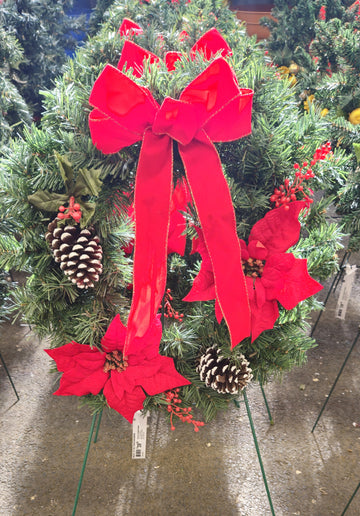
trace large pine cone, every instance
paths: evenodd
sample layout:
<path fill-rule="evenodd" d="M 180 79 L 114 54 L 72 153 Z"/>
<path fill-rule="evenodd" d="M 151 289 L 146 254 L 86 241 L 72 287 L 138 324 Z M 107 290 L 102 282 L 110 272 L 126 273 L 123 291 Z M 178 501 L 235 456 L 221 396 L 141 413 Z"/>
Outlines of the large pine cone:
<path fill-rule="evenodd" d="M 221 355 L 221 350 L 215 346 L 208 348 L 200 358 L 197 368 L 201 380 L 205 382 L 206 386 L 210 387 L 220 393 L 235 394 L 244 389 L 250 382 L 253 376 L 249 367 L 249 363 L 243 355 L 237 358 L 241 367 L 231 364 L 230 360 Z"/>
<path fill-rule="evenodd" d="M 56 262 L 60 263 L 60 268 L 71 280 L 75 284 L 80 288 L 94 287 L 94 282 L 99 281 L 99 276 L 102 272 L 102 249 L 99 243 L 100 239 L 95 233 L 94 228 L 91 226 L 82 230 L 79 225 L 62 225 L 58 226 L 59 219 L 57 218 L 48 225 L 48 231 L 45 235 L 46 240 L 50 245 Z"/>

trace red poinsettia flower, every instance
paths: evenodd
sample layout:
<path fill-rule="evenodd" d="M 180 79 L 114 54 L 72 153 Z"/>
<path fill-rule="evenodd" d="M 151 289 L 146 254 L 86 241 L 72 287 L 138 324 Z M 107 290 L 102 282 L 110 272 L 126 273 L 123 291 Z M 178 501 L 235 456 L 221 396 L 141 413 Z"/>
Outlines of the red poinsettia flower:
<path fill-rule="evenodd" d="M 162 329 L 159 316 L 154 319 L 149 329 L 143 337 L 135 339 L 131 349 L 131 354 L 124 358 L 123 352 L 126 334 L 127 330 L 117 315 L 110 324 L 101 342 L 103 352 L 88 345 L 72 342 L 58 348 L 45 350 L 55 361 L 59 371 L 63 372 L 59 389 L 53 394 L 60 395 L 72 395 L 81 396 L 89 394 L 97 395 L 102 389 L 110 407 L 122 414 L 128 421 L 132 423 L 135 412 L 142 409 L 146 394 L 153 395 L 181 386 L 191 383 L 176 371 L 172 358 L 159 355 L 159 345 L 162 333 Z"/>
<path fill-rule="evenodd" d="M 306 207 L 306 203 L 302 201 L 296 201 L 284 206 L 270 211 L 259 221 L 252 228 L 247 246 L 244 241 L 240 240 L 243 266 L 248 292 L 251 314 L 251 336 L 253 341 L 265 330 L 272 329 L 279 315 L 278 301 L 286 309 L 290 310 L 300 302 L 317 293 L 322 287 L 319 283 L 310 277 L 307 270 L 307 260 L 295 258 L 294 254 L 285 252 L 298 241 L 300 233 L 299 213 Z M 216 295 L 212 265 L 201 230 L 197 228 L 198 238 L 193 246 L 193 252 L 199 252 L 202 257 L 202 264 L 198 275 L 194 280 L 192 289 L 184 299 L 186 301 L 203 301 L 215 299 L 215 310 L 219 323 L 222 318 L 221 310 L 216 300 Z"/>

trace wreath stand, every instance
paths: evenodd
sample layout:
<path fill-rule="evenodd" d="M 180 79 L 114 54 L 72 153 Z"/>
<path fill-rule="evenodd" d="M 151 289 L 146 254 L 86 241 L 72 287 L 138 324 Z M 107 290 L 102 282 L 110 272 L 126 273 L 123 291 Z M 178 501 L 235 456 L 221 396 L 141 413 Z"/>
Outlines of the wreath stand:
<path fill-rule="evenodd" d="M 336 293 L 335 292 L 342 278 L 344 273 L 345 267 L 351 254 L 351 251 L 346 251 L 339 266 L 339 269 L 336 274 L 331 284 L 325 299 L 323 303 L 324 307 L 325 308 L 330 296 L 332 292 Z M 317 318 L 310 334 L 310 336 L 313 336 L 321 317 L 323 313 L 323 310 L 321 310 Z"/>
<path fill-rule="evenodd" d="M 345 516 L 344 515 L 346 512 L 352 501 L 356 495 L 356 494 L 360 487 L 360 481 L 359 483 L 351 497 L 348 502 L 344 510 L 341 514 L 341 516 Z"/>
<path fill-rule="evenodd" d="M 102 415 L 103 409 L 93 415 L 83 462 L 73 507 L 72 516 L 75 516 L 86 466 L 88 455 L 92 440 L 96 444 L 98 436 Z M 275 514 L 269 489 L 262 459 L 253 421 L 250 407 L 247 396 L 246 389 L 243 389 L 243 401 L 245 404 L 254 443 L 258 459 L 267 496 L 272 516 L 275 516 Z M 274 424 L 262 384 L 260 383 L 261 390 L 265 403 L 271 426 Z M 234 400 L 236 406 L 240 409 L 240 403 L 238 400 Z M 95 430 L 94 440 L 93 438 L 94 430 Z"/>
<path fill-rule="evenodd" d="M 327 396 L 318 416 L 312 429 L 311 432 L 314 432 L 315 429 L 326 406 L 339 379 L 348 360 L 359 338 L 360 334 L 360 325 L 357 334 L 347 354 L 343 363 L 333 384 Z M 350 498 L 345 508 L 341 514 L 343 516 L 346 512 L 351 503 L 360 487 L 360 481 L 354 492 Z"/>
<path fill-rule="evenodd" d="M 10 382 L 13 390 L 17 398 L 18 399 L 14 402 L 16 403 L 18 402 L 20 398 L 16 389 L 13 381 L 9 371 L 7 367 L 1 352 L 0 353 L 0 359 L 7 375 Z"/>

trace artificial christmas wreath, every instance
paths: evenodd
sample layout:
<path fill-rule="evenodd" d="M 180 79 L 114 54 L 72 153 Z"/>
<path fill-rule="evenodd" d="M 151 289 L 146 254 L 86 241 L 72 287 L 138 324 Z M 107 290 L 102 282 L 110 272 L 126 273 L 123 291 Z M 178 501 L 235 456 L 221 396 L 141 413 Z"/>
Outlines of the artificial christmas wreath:
<path fill-rule="evenodd" d="M 133 292 L 127 327 L 123 326 L 118 315 L 111 323 L 101 342 L 100 349 L 93 349 L 84 344 L 73 342 L 48 352 L 63 373 L 57 394 L 79 396 L 103 393 L 107 403 L 131 422 L 136 411 L 144 407 L 144 401 L 154 397 L 158 403 L 170 403 L 169 392 L 177 392 L 182 385 L 188 403 L 195 402 L 186 393 L 186 388 L 195 382 L 175 369 L 173 359 L 159 355 L 161 303 L 169 305 L 169 291 L 166 287 L 167 255 L 173 251 L 184 254 L 186 215 L 192 232 L 192 253 L 200 253 L 202 259 L 200 271 L 194 279 L 191 290 L 184 298 L 185 302 L 215 300 L 215 310 L 218 323 L 224 318 L 230 337 L 230 345 L 226 356 L 215 344 L 201 354 L 200 350 L 187 366 L 198 374 L 205 386 L 225 395 L 238 394 L 252 379 L 251 362 L 241 353 L 231 354 L 234 347 L 242 348 L 242 342 L 253 342 L 265 331 L 273 328 L 280 315 L 278 301 L 287 310 L 291 310 L 323 288 L 308 273 L 307 260 L 287 251 L 298 242 L 300 235 L 299 214 L 309 209 L 310 197 L 299 183 L 314 176 L 311 167 L 304 173 L 296 172 L 296 178 L 289 189 L 290 180 L 275 190 L 271 200 L 277 204 L 251 230 L 247 244 L 237 236 L 235 214 L 228 185 L 222 171 L 219 155 L 212 141 L 236 140 L 250 133 L 252 92 L 249 88 L 240 88 L 234 73 L 225 57 L 231 55 L 231 49 L 217 30 L 211 29 L 191 48 L 190 59 L 201 59 L 205 69 L 188 84 L 177 99 L 166 97 L 160 106 L 149 89 L 136 83 L 136 78 L 142 79 L 147 68 L 155 70 L 160 62 L 158 57 L 128 40 L 124 44 L 117 69 L 108 64 L 94 84 L 90 97 L 91 111 L 89 121 L 93 142 L 105 154 L 113 153 L 142 140 L 136 175 L 134 202 L 131 212 L 135 221 Z M 169 74 L 189 58 L 173 51 L 164 61 Z M 183 164 L 181 179 L 173 183 L 173 151 Z M 128 21 L 120 29 L 121 35 L 143 34 L 138 27 Z M 330 152 L 329 145 L 314 155 L 312 166 Z M 182 202 L 176 203 L 180 191 Z M 303 200 L 296 200 L 299 193 Z"/>
<path fill-rule="evenodd" d="M 337 148 L 330 154 L 324 125 L 312 110 L 299 113 L 293 88 L 278 76 L 260 47 L 250 39 L 221 0 L 169 3 L 157 0 L 142 4 L 131 0 L 125 4 L 115 0 L 107 21 L 96 37 L 90 38 L 68 65 L 53 91 L 45 93 L 43 123 L 14 143 L 1 159 L 2 189 L 1 217 L 11 222 L 14 238 L 0 239 L 0 266 L 29 271 L 25 287 L 16 289 L 16 304 L 24 320 L 43 338 L 49 338 L 49 349 L 63 375 L 57 393 L 78 396 L 95 411 L 110 405 L 131 420 L 135 409 L 165 410 L 173 426 L 176 419 L 201 427 L 191 409 L 196 408 L 207 422 L 239 396 L 248 383 L 267 380 L 305 362 L 306 352 L 316 344 L 306 333 L 310 311 L 319 306 L 313 295 L 321 287 L 318 282 L 328 277 L 336 267 L 340 233 L 338 227 L 324 220 L 324 203 L 310 207 L 311 191 L 305 186 L 310 179 L 313 188 L 322 189 L 328 177 L 336 177 L 344 164 Z M 81 271 L 89 273 L 87 287 L 81 288 Z M 216 348 L 215 366 L 207 357 L 210 348 Z M 73 239 L 85 238 L 83 250 L 67 248 L 81 244 Z M 119 335 L 109 347 L 109 334 Z M 61 234 L 67 241 L 61 250 Z"/>

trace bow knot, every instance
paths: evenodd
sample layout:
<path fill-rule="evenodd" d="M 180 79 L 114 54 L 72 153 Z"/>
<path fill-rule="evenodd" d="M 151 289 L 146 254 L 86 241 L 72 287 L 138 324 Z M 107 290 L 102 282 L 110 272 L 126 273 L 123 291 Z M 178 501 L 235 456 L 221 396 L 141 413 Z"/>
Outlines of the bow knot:
<path fill-rule="evenodd" d="M 178 100 L 167 97 L 156 114 L 152 128 L 153 134 L 161 135 L 166 134 L 179 143 L 186 145 L 192 141 L 196 133 L 201 127 L 197 106 Z"/>

